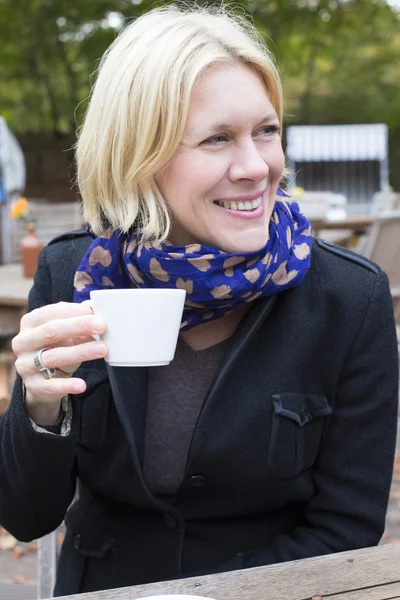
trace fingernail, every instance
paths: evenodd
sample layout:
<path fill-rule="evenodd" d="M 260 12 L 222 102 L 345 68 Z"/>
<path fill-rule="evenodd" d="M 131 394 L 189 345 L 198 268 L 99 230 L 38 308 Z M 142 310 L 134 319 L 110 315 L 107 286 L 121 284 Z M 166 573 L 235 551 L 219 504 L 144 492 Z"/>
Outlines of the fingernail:
<path fill-rule="evenodd" d="M 78 393 L 80 393 L 84 391 L 86 386 L 82 385 L 83 382 L 76 381 L 78 382 L 73 382 L 72 385 L 73 392 Z"/>
<path fill-rule="evenodd" d="M 96 353 L 100 353 L 103 354 L 105 349 L 104 343 L 100 342 L 100 343 L 93 344 L 93 348 Z"/>

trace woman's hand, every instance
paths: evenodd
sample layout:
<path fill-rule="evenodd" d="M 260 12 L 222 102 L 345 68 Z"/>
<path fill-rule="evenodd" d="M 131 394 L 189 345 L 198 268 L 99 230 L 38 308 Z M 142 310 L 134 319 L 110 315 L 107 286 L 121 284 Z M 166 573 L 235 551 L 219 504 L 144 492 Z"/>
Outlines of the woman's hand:
<path fill-rule="evenodd" d="M 102 358 L 107 354 L 107 347 L 103 342 L 94 340 L 92 335 L 105 333 L 106 325 L 100 318 L 93 315 L 92 309 L 88 303 L 81 304 L 61 302 L 39 308 L 23 316 L 19 334 L 12 340 L 12 348 L 17 358 L 15 366 L 26 387 L 26 396 L 25 400 L 27 412 L 34 422 L 45 425 L 50 425 L 57 421 L 60 410 L 61 399 L 68 394 L 83 393 L 87 387 L 85 381 L 72 375 L 84 361 Z M 47 349 L 41 353 L 41 360 L 44 366 L 50 369 L 56 369 L 56 378 L 45 379 L 43 373 L 34 365 L 34 357 L 43 348 Z"/>

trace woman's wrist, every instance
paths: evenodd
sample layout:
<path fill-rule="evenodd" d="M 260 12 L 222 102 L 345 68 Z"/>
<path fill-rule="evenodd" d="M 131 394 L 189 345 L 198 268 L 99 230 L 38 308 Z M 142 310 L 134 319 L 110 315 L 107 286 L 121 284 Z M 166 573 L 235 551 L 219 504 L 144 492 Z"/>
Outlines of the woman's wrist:
<path fill-rule="evenodd" d="M 23 391 L 25 407 L 28 415 L 36 424 L 46 427 L 47 426 L 52 426 L 58 423 L 62 409 L 62 399 L 56 402 L 49 403 L 49 402 L 38 403 L 31 398 L 28 389 L 27 391 L 24 384 L 23 387 Z"/>

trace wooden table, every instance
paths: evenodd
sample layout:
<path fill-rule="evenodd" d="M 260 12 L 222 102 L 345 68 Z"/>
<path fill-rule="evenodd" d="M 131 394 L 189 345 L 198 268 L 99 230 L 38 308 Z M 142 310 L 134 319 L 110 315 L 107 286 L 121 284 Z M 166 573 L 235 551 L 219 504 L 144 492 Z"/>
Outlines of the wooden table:
<path fill-rule="evenodd" d="M 154 595 L 169 594 L 184 594 L 208 597 L 217 600 L 310 600 L 314 597 L 322 596 L 323 600 L 391 600 L 400 598 L 400 542 L 372 548 L 359 550 L 268 566 L 225 573 L 123 588 L 63 597 L 64 600 L 132 600 Z"/>
<path fill-rule="evenodd" d="M 309 218 L 313 231 L 314 237 L 322 237 L 339 245 L 351 248 L 356 246 L 361 235 L 365 234 L 374 222 L 375 220 L 372 215 L 352 215 L 345 218 L 347 219 L 334 220 L 330 220 L 323 218 Z"/>
<path fill-rule="evenodd" d="M 310 217 L 309 220 L 312 226 L 314 236 L 318 236 L 321 230 L 326 230 L 349 231 L 354 234 L 360 234 L 365 233 L 375 220 L 374 216 L 370 215 L 350 215 L 344 219 L 336 220 L 329 220 L 325 218 L 314 218 Z"/>
<path fill-rule="evenodd" d="M 26 311 L 27 307 L 28 294 L 33 284 L 33 279 L 23 277 L 22 265 L 18 264 L 0 265 L 0 327 L 13 327 L 19 330 L 20 319 Z"/>

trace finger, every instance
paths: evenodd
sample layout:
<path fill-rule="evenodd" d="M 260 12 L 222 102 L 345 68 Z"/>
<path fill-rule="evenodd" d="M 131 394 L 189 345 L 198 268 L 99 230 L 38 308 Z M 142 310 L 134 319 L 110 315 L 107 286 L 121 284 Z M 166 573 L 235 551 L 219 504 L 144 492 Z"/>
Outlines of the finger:
<path fill-rule="evenodd" d="M 43 366 L 50 369 L 59 369 L 61 372 L 56 376 L 66 376 L 70 377 L 79 367 L 82 362 L 102 358 L 107 355 L 107 346 L 102 342 L 96 342 L 92 341 L 87 343 L 76 346 L 65 346 L 49 349 L 42 352 L 40 359 Z M 15 369 L 25 381 L 29 376 L 37 374 L 39 370 L 34 361 L 35 353 L 24 353 L 15 360 Z"/>
<path fill-rule="evenodd" d="M 70 377 L 69 378 L 57 377 L 46 380 L 40 372 L 30 377 L 24 381 L 26 389 L 29 393 L 30 399 L 30 404 L 37 402 L 42 404 L 47 402 L 51 403 L 59 400 L 63 397 L 69 394 L 76 394 L 83 393 L 86 389 L 86 384 L 83 379 Z"/>
<path fill-rule="evenodd" d="M 91 314 L 72 318 L 63 318 L 51 320 L 31 329 L 24 329 L 12 340 L 12 348 L 17 357 L 20 353 L 30 352 L 44 348 L 64 345 L 68 338 L 93 340 L 92 335 L 104 333 L 106 327 L 104 321 L 98 317 Z"/>
<path fill-rule="evenodd" d="M 37 377 L 39 373 L 42 381 L 45 375 L 40 370 L 34 363 L 34 355 L 30 354 L 24 354 L 18 357 L 17 358 L 14 365 L 16 371 L 20 376 L 25 383 L 30 382 L 33 377 Z M 62 372 L 62 370 L 57 371 L 56 374 L 57 377 L 70 377 L 78 369 L 80 365 L 78 363 L 72 371 L 66 372 Z"/>
<path fill-rule="evenodd" d="M 74 346 L 66 346 L 49 349 L 41 353 L 41 361 L 44 366 L 50 369 L 60 369 L 66 373 L 72 374 L 79 366 L 82 362 L 104 358 L 107 353 L 107 347 L 103 342 L 93 341 L 81 344 Z"/>
<path fill-rule="evenodd" d="M 67 302 L 60 302 L 53 304 L 47 305 L 36 309 L 24 315 L 21 320 L 21 329 L 37 327 L 51 320 L 62 318 L 70 318 L 94 314 L 88 302 L 77 303 Z"/>

